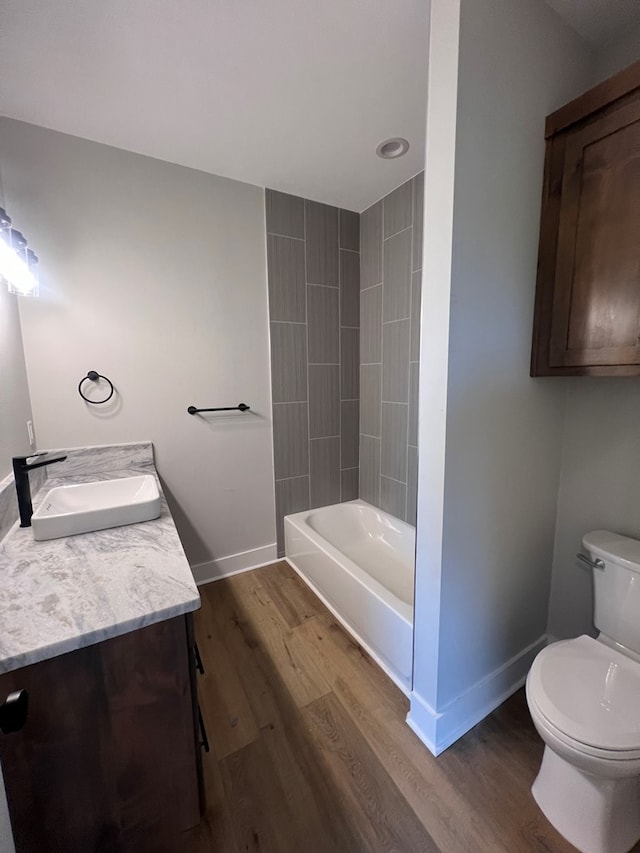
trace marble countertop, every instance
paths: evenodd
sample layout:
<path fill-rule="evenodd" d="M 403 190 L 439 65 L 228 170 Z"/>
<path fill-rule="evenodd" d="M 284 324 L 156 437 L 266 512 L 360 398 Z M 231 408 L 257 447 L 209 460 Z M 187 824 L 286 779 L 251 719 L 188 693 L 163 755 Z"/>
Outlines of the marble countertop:
<path fill-rule="evenodd" d="M 0 673 L 16 669 L 161 621 L 193 611 L 200 606 L 200 597 L 164 496 L 160 518 L 151 521 L 53 540 L 36 542 L 30 529 L 13 524 L 0 543 Z M 35 510 L 50 489 L 57 486 L 150 473 L 156 476 L 151 443 L 133 444 L 68 450 L 68 459 L 47 469 L 48 478 L 32 498 Z"/>

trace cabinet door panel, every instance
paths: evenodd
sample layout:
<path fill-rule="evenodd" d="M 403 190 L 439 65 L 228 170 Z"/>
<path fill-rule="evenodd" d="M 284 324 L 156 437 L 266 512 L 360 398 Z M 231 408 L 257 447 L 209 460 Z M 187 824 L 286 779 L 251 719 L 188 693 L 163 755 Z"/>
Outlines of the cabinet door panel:
<path fill-rule="evenodd" d="M 0 736 L 0 755 L 17 853 L 172 853 L 183 848 L 182 833 L 199 822 L 198 781 L 188 626 L 184 617 L 178 617 L 0 676 L 0 702 L 12 691 L 24 688 L 29 692 L 29 709 L 25 726 L 17 732 Z"/>
<path fill-rule="evenodd" d="M 101 645 L 101 658 L 114 746 L 112 758 L 118 793 L 123 851 L 152 851 L 156 853 L 174 853 L 179 835 L 199 822 L 195 735 L 193 717 L 186 621 L 177 617 L 131 634 L 123 635 Z"/>
<path fill-rule="evenodd" d="M 109 715 L 98 648 L 93 646 L 0 676 L 0 695 L 2 699 L 14 689 L 26 689 L 29 694 L 29 711 L 25 725 L 20 731 L 0 737 L 0 755 L 17 853 L 46 853 L 51 850 L 69 853 L 112 853 L 121 849 L 121 830 L 113 770 Z"/>
<path fill-rule="evenodd" d="M 559 225 L 550 349 L 550 366 L 611 365 L 640 365 L 640 96 L 636 96 L 617 109 L 570 132 L 567 139 Z"/>

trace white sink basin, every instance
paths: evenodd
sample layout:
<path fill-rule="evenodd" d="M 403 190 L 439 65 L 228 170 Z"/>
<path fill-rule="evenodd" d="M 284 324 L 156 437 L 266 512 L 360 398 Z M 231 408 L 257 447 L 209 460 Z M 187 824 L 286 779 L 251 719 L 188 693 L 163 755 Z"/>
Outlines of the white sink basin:
<path fill-rule="evenodd" d="M 34 540 L 47 540 L 150 520 L 159 517 L 161 510 L 161 499 L 155 478 L 151 474 L 132 477 L 52 488 L 32 516 L 32 527 Z"/>

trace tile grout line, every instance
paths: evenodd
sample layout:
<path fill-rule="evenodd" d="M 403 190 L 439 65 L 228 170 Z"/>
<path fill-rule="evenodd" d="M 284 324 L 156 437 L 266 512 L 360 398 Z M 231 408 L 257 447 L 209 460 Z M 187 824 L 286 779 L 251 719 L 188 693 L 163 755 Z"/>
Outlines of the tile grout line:
<path fill-rule="evenodd" d="M 385 242 L 384 238 L 385 216 L 385 204 L 383 197 L 381 209 L 381 231 L 380 235 L 381 241 L 380 250 L 381 272 L 381 301 L 380 324 L 380 346 L 381 360 L 380 383 L 380 403 L 379 418 L 381 437 L 379 461 L 377 476 L 377 501 L 376 505 L 380 508 L 382 493 L 381 495 L 382 439 L 382 401 L 384 382 L 383 383 L 384 367 L 384 341 L 383 337 L 384 315 L 385 279 Z"/>
<path fill-rule="evenodd" d="M 306 199 L 303 204 L 304 265 L 305 269 L 305 314 L 306 336 L 306 349 L 307 363 L 306 367 L 307 381 L 307 400 L 310 396 L 309 373 L 309 305 L 307 276 L 307 253 L 306 249 L 307 235 Z M 311 510 L 311 482 L 312 478 L 311 467 L 311 448 L 310 425 L 310 407 L 307 403 L 307 441 L 308 483 L 308 506 Z"/>
<path fill-rule="evenodd" d="M 418 289 L 419 297 L 417 315 L 415 319 L 418 331 L 418 361 L 410 361 L 410 369 L 412 364 L 417 364 L 417 380 L 416 399 L 414 400 L 416 424 L 416 444 L 408 446 L 415 448 L 415 458 L 416 462 L 414 470 L 415 483 L 414 508 L 415 513 L 414 518 L 417 527 L 417 507 L 419 444 L 419 404 L 420 382 L 420 354 L 422 333 L 421 322 L 421 316 L 423 293 L 423 273 L 424 229 L 424 203 L 426 192 L 424 171 L 420 182 L 420 173 L 413 178 L 414 195 L 413 218 L 413 225 L 414 231 L 413 236 L 414 242 L 419 240 L 420 256 L 418 260 L 418 268 L 413 271 L 413 275 L 418 274 Z M 420 212 L 422 227 L 417 237 L 416 235 L 416 214 L 417 210 L 416 197 L 416 187 L 422 183 L 422 202 Z M 412 319 L 414 314 L 413 297 L 413 286 L 412 289 Z M 413 245 L 412 247 L 412 268 L 413 266 Z"/>
<path fill-rule="evenodd" d="M 267 231 L 267 236 L 273 236 L 282 238 L 287 239 L 296 240 L 300 242 L 305 242 L 304 237 L 302 238 L 296 237 L 292 235 L 281 234 L 274 232 Z"/>
<path fill-rule="evenodd" d="M 399 484 L 405 486 L 405 491 L 406 489 L 407 483 L 404 482 L 388 475 L 382 475 L 381 473 L 381 478 L 387 479 Z M 401 519 L 399 520 L 403 520 L 405 519 Z"/>
<path fill-rule="evenodd" d="M 359 395 L 357 426 L 358 470 L 358 481 L 357 498 L 361 499 L 362 472 L 361 469 L 362 459 L 361 436 L 362 396 L 362 385 L 361 376 L 362 354 L 363 339 L 362 330 L 363 326 L 362 305 L 363 255 L 363 237 L 362 214 L 358 214 L 358 242 L 360 258 L 359 257 L 358 306 L 358 319 L 360 330 L 358 353 L 358 373 Z"/>
<path fill-rule="evenodd" d="M 342 379 L 344 354 L 342 344 L 342 306 L 343 288 L 340 239 L 342 210 L 338 208 L 337 242 L 338 250 L 338 324 L 339 346 L 339 367 L 338 386 L 339 390 L 338 411 L 339 437 L 339 456 L 338 465 L 339 487 L 339 502 L 341 503 L 343 499 L 342 492 L 342 478 L 341 474 L 342 456 L 342 446 L 343 442 L 342 433 Z"/>
<path fill-rule="evenodd" d="M 305 272 L 305 282 L 307 287 L 321 287 L 339 291 L 339 285 L 332 285 L 320 283 L 314 283 L 306 281 L 306 269 Z"/>
<path fill-rule="evenodd" d="M 418 273 L 419 281 L 418 291 L 420 295 L 419 303 L 421 307 L 422 299 L 422 256 L 419 260 L 419 266 L 418 270 L 413 270 L 413 261 L 414 249 L 418 240 L 423 241 L 423 235 L 416 236 L 416 216 L 418 195 L 416 181 L 420 172 L 412 180 L 413 195 L 412 206 L 412 260 L 411 264 L 412 270 L 411 317 L 411 326 L 417 321 L 418 335 L 418 349 L 420 349 L 421 337 L 420 310 L 414 318 L 414 315 L 418 306 L 414 304 L 414 298 L 413 277 Z M 416 425 L 416 445 L 408 443 L 407 452 L 407 467 L 409 463 L 409 448 L 415 448 L 416 465 L 414 470 L 415 488 L 416 494 L 412 499 L 415 503 L 412 508 L 415 513 L 415 520 L 417 524 L 417 480 L 418 476 L 417 465 L 418 456 L 419 410 L 419 358 L 416 362 L 411 360 L 411 349 L 412 341 L 410 336 L 410 351 L 409 374 L 411 380 L 412 365 L 416 364 L 418 380 L 414 402 Z M 407 490 L 407 516 L 409 513 L 409 495 Z M 407 482 L 409 479 L 409 473 L 407 469 Z M 424 189 L 423 191 L 423 208 L 424 206 Z"/>
<path fill-rule="evenodd" d="M 271 320 L 271 271 L 269 261 L 269 232 L 267 226 L 267 191 L 265 188 L 265 245 L 266 251 L 267 273 L 268 314 L 269 324 L 269 344 L 270 352 L 269 356 L 270 372 L 272 414 L 273 435 L 272 440 L 273 465 L 274 487 L 274 500 L 276 520 L 276 544 L 277 554 L 279 555 L 284 546 L 284 542 L 278 542 L 278 532 L 279 528 L 278 519 L 278 511 L 277 490 L 276 486 L 278 482 L 276 475 L 276 451 L 275 406 L 274 369 L 272 351 L 272 342 L 271 325 L 274 321 Z"/>
<path fill-rule="evenodd" d="M 373 255 L 375 259 L 380 261 L 380 280 L 365 288 L 361 289 L 361 303 L 363 292 L 380 287 L 380 303 L 382 312 L 383 288 L 383 274 L 382 231 L 383 227 L 382 210 L 382 201 L 380 200 L 380 214 L 380 231 L 379 256 L 377 241 L 373 235 L 373 229 L 370 229 L 368 248 L 368 254 Z M 375 438 L 378 442 L 378 467 L 372 466 L 370 472 L 370 476 L 372 492 L 367 495 L 367 499 L 377 506 L 379 505 L 380 459 L 381 438 L 379 436 L 373 437 L 361 431 L 359 435 L 371 439 Z M 380 313 L 380 326 L 374 329 L 375 335 L 380 334 L 380 347 L 381 347 L 382 317 Z M 376 363 L 381 367 L 379 382 L 382 382 L 382 361 Z M 361 254 L 363 254 L 363 246 L 361 233 Z M 372 214 L 371 218 L 374 224 L 375 218 Z M 382 352 L 379 357 L 382 358 Z"/>
<path fill-rule="evenodd" d="M 391 320 L 387 320 L 382 322 L 382 326 L 406 321 L 411 320 L 411 316 L 409 315 L 408 317 L 404 317 L 398 318 Z"/>
<path fill-rule="evenodd" d="M 409 469 L 409 426 L 411 415 L 411 368 L 410 364 L 411 348 L 411 327 L 413 312 L 413 271 L 409 277 L 410 284 L 409 315 L 409 357 L 407 367 L 407 397 L 408 401 L 407 418 L 405 441 L 405 476 L 406 480 L 404 492 L 404 511 L 403 520 L 407 522 L 409 496 L 408 495 Z M 413 227 L 414 223 L 415 181 L 411 178 L 411 189 L 410 214 L 411 230 L 409 266 L 411 271 L 413 267 L 413 253 L 415 236 Z"/>
<path fill-rule="evenodd" d="M 356 443 L 357 459 L 357 481 L 356 498 L 359 498 L 360 462 L 360 410 L 361 404 L 360 399 L 362 394 L 361 385 L 361 372 L 360 368 L 361 358 L 361 326 L 362 322 L 361 313 L 361 279 L 362 263 L 360 238 L 361 230 L 361 217 L 359 212 L 357 217 L 358 233 L 358 259 L 357 263 L 358 269 L 358 278 L 356 295 L 357 305 L 358 337 L 357 360 L 357 394 L 356 419 L 357 439 Z"/>
<path fill-rule="evenodd" d="M 412 228 L 412 224 L 391 234 L 384 238 L 384 228 L 383 231 L 383 241 L 386 241 L 392 239 L 405 231 L 409 230 L 409 228 Z M 411 216 L 411 220 L 413 223 L 413 209 L 412 207 Z M 413 255 L 411 259 L 410 265 L 412 268 L 413 260 Z M 413 202 L 413 186 L 412 188 L 412 204 Z M 383 209 L 384 211 L 384 204 Z"/>

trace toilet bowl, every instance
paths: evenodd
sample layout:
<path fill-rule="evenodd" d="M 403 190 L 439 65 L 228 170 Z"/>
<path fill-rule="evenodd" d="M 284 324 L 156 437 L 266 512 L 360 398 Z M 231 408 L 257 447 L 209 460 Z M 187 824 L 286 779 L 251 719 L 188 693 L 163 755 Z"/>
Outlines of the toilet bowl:
<path fill-rule="evenodd" d="M 532 788 L 534 799 L 547 818 L 563 836 L 583 853 L 627 853 L 640 838 L 640 657 L 634 631 L 640 630 L 640 610 L 634 611 L 640 580 L 640 542 L 598 531 L 585 537 L 583 543 L 591 555 L 595 571 L 603 574 L 596 580 L 596 622 L 603 621 L 609 629 L 609 634 L 601 633 L 597 639 L 585 635 L 569 640 L 553 643 L 537 655 L 527 677 L 526 694 L 532 720 L 545 745 L 541 768 Z M 621 645 L 619 636 L 631 642 L 631 647 Z"/>

